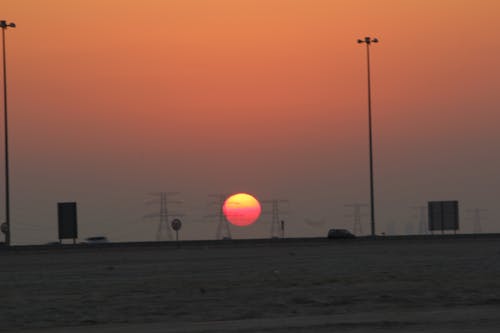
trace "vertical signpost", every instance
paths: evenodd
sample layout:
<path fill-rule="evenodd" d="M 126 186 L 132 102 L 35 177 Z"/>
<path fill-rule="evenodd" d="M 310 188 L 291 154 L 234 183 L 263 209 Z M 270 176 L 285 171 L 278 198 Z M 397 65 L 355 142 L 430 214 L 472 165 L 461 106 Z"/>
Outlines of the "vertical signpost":
<path fill-rule="evenodd" d="M 182 224 L 181 220 L 176 218 L 177 219 L 172 220 L 171 224 L 172 228 L 176 233 L 176 241 L 177 243 L 179 239 L 178 235 L 179 231 L 181 228 Z"/>

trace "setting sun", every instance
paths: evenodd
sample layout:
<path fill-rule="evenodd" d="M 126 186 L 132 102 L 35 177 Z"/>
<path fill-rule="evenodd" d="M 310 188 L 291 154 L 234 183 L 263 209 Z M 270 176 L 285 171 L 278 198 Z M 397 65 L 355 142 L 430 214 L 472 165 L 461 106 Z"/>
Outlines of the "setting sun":
<path fill-rule="evenodd" d="M 226 200 L 223 205 L 223 212 L 229 222 L 234 225 L 239 226 L 247 226 L 253 224 L 257 220 L 260 215 L 261 211 L 261 207 L 259 201 L 254 197 L 248 194 L 244 193 L 239 193 L 230 196 Z"/>

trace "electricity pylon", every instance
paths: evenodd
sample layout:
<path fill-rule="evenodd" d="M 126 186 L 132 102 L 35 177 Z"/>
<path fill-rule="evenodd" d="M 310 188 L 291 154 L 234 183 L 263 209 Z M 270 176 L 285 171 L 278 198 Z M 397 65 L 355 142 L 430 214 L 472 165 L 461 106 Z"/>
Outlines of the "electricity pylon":
<path fill-rule="evenodd" d="M 223 205 L 227 197 L 227 194 L 220 193 L 222 194 L 211 194 L 208 196 L 216 199 L 208 204 L 216 207 L 216 214 L 210 214 L 205 217 L 212 218 L 217 218 L 218 222 L 216 230 L 216 240 L 228 239 L 232 239 L 231 231 L 227 220 L 223 212 Z"/>
<path fill-rule="evenodd" d="M 355 203 L 351 204 L 347 204 L 343 207 L 352 208 L 352 214 L 348 214 L 344 216 L 353 219 L 353 230 L 352 230 L 355 235 L 360 235 L 363 233 L 362 226 L 362 217 L 367 215 L 363 214 L 362 215 L 361 209 L 364 207 L 368 207 L 369 206 L 367 204 Z"/>
<path fill-rule="evenodd" d="M 424 234 L 428 234 L 428 207 L 426 206 L 413 206 L 412 209 L 413 209 L 415 214 L 413 216 L 418 219 L 418 233 L 424 235 Z"/>
<path fill-rule="evenodd" d="M 169 221 L 170 217 L 182 217 L 183 215 L 177 212 L 173 212 L 169 209 L 171 204 L 181 204 L 183 201 L 173 200 L 169 200 L 169 197 L 174 196 L 180 194 L 177 192 L 157 192 L 148 194 L 154 198 L 147 201 L 146 204 L 152 204 L 159 205 L 160 209 L 158 213 L 151 213 L 144 216 L 146 218 L 158 218 L 159 222 L 156 237 L 156 241 L 161 241 L 165 240 L 172 241 L 173 237 L 171 227 Z"/>
<path fill-rule="evenodd" d="M 475 234 L 480 233 L 482 232 L 482 228 L 481 221 L 487 219 L 481 215 L 484 213 L 488 211 L 485 209 L 474 208 L 476 209 L 468 209 L 467 212 L 468 216 L 469 214 L 469 218 L 472 218 L 473 222 L 473 233 Z"/>
<path fill-rule="evenodd" d="M 280 219 L 281 214 L 287 214 L 289 210 L 283 211 L 280 205 L 285 203 L 288 204 L 288 210 L 289 208 L 289 201 L 282 199 L 273 199 L 271 200 L 263 200 L 262 203 L 271 204 L 271 211 L 264 211 L 263 214 L 272 214 L 271 227 L 271 238 L 285 238 L 285 224 L 284 220 Z"/>

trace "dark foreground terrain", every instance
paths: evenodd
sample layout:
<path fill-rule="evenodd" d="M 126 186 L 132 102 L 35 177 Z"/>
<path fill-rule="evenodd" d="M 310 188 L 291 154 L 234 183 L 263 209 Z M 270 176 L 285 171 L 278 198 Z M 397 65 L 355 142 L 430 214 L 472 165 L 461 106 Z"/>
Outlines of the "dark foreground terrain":
<path fill-rule="evenodd" d="M 70 329 L 74 332 L 368 332 L 374 331 L 411 332 L 494 332 L 500 328 L 500 236 L 478 238 L 434 237 L 425 238 L 330 240 L 322 239 L 275 241 L 194 242 L 181 244 L 163 243 L 69 246 L 0 248 L 0 332 L 64 332 Z"/>

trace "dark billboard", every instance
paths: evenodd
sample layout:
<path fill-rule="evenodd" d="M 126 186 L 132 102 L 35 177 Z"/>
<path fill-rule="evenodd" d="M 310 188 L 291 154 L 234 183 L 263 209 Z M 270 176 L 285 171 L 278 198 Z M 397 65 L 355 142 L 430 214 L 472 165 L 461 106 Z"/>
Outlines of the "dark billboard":
<path fill-rule="evenodd" d="M 58 219 L 59 239 L 77 239 L 77 217 L 76 202 L 64 202 L 62 203 L 58 203 Z"/>
<path fill-rule="evenodd" d="M 428 201 L 429 226 L 429 230 L 433 231 L 438 230 L 444 231 L 445 230 L 455 230 L 455 231 L 459 229 L 459 218 L 458 201 Z"/>

